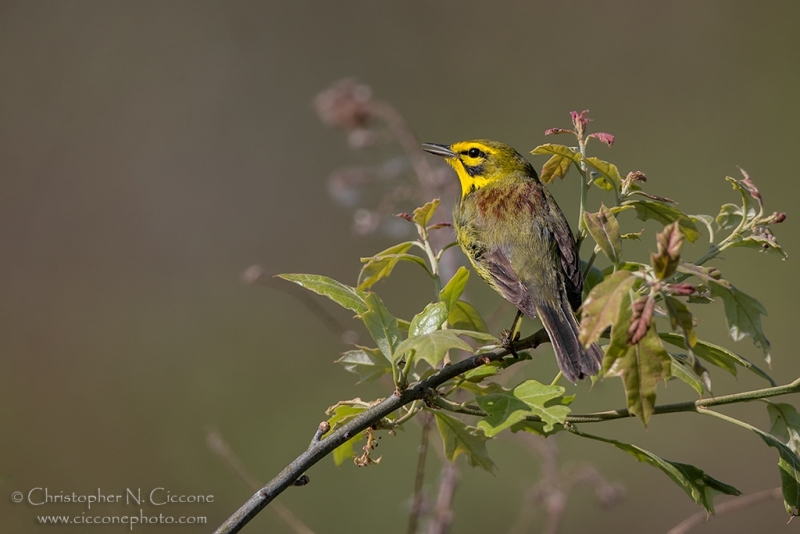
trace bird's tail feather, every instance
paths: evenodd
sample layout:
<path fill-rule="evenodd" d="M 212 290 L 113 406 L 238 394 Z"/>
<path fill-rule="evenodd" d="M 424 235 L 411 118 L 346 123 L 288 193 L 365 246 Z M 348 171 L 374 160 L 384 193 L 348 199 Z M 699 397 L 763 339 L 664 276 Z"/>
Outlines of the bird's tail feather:
<path fill-rule="evenodd" d="M 579 325 L 567 301 L 563 300 L 559 309 L 548 304 L 541 304 L 536 306 L 536 310 L 549 336 L 554 349 L 558 365 L 564 376 L 570 381 L 574 383 L 586 376 L 595 375 L 599 372 L 603 356 L 602 350 L 594 343 L 587 351 L 579 341 Z"/>

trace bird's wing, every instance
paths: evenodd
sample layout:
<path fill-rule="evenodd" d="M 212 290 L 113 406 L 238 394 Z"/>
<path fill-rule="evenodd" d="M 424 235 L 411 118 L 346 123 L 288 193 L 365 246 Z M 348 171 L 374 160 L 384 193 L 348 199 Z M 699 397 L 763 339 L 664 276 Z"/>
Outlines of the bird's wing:
<path fill-rule="evenodd" d="M 580 266 L 580 260 L 578 248 L 568 223 L 549 192 L 545 188 L 545 192 L 550 210 L 552 225 L 552 231 L 550 236 L 556 243 L 564 275 L 564 280 L 567 297 L 573 310 L 577 311 L 582 302 L 583 278 Z"/>
<path fill-rule="evenodd" d="M 482 262 L 491 277 L 487 281 L 507 299 L 530 317 L 536 317 L 536 310 L 531 300 L 530 294 L 525 285 L 521 282 L 514 269 L 508 256 L 503 249 L 503 247 L 497 246 L 488 251 L 485 255 Z"/>

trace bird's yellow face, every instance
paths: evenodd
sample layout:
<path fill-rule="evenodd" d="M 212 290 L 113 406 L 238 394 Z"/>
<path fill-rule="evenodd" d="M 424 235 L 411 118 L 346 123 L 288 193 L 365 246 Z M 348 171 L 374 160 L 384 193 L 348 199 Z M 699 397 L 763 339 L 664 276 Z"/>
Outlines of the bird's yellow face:
<path fill-rule="evenodd" d="M 500 142 L 487 140 L 469 140 L 455 143 L 451 145 L 423 144 L 423 149 L 433 154 L 444 157 L 447 162 L 456 172 L 462 187 L 462 198 L 494 181 L 518 172 L 536 175 L 530 164 L 513 148 Z"/>

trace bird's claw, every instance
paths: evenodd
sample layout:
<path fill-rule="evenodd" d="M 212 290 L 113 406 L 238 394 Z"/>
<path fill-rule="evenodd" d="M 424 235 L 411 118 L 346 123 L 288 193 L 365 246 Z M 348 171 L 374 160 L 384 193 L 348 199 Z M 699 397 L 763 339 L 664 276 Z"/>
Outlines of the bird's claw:
<path fill-rule="evenodd" d="M 520 333 L 518 330 L 514 335 L 510 330 L 506 329 L 500 332 L 500 340 L 501 346 L 509 352 L 515 359 L 519 359 L 519 356 L 514 346 L 515 342 L 520 339 Z"/>

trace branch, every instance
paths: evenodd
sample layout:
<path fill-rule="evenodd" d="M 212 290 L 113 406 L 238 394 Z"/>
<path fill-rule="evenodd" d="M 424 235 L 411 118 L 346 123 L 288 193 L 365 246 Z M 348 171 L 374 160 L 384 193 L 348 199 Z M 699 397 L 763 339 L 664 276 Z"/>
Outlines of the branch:
<path fill-rule="evenodd" d="M 429 413 L 422 424 L 422 433 L 421 440 L 418 451 L 418 459 L 416 472 L 412 505 L 409 516 L 409 521 L 407 529 L 407 534 L 416 534 L 417 530 L 417 526 L 422 509 L 423 501 L 423 489 L 425 465 L 429 441 L 429 434 L 431 425 L 433 421 L 433 417 Z"/>
<path fill-rule="evenodd" d="M 433 515 L 427 528 L 427 534 L 447 534 L 450 530 L 453 520 L 452 503 L 455 491 L 459 481 L 459 473 L 454 463 L 444 459 L 440 481 L 437 500 L 433 511 Z"/>
<path fill-rule="evenodd" d="M 800 377 L 790 384 L 716 397 L 701 399 L 685 402 L 662 405 L 654 407 L 653 414 L 660 414 L 684 412 L 697 412 L 701 409 L 716 406 L 752 401 L 782 395 L 800 392 Z M 593 423 L 633 417 L 627 408 L 608 411 L 569 415 L 566 419 L 566 423 Z M 428 401 L 433 405 L 448 411 L 475 416 L 484 417 L 489 415 L 477 406 L 458 404 L 438 396 Z M 529 416 L 525 419 L 531 422 L 542 422 L 538 416 Z"/>
<path fill-rule="evenodd" d="M 247 470 L 244 465 L 221 435 L 216 430 L 209 428 L 207 431 L 207 444 L 211 450 L 221 458 L 239 477 L 246 485 L 256 490 L 264 484 L 260 481 Z M 272 509 L 290 528 L 295 534 L 314 534 L 314 532 L 308 527 L 285 506 L 278 501 L 273 504 Z"/>
<path fill-rule="evenodd" d="M 338 447 L 364 430 L 376 425 L 385 417 L 402 407 L 416 400 L 420 400 L 430 397 L 431 392 L 444 383 L 466 372 L 491 362 L 503 360 L 509 353 L 506 349 L 498 348 L 493 351 L 476 355 L 448 366 L 401 392 L 397 392 L 357 416 L 331 433 L 325 438 L 312 443 L 308 448 L 265 486 L 257 492 L 220 526 L 214 533 L 223 534 L 239 532 L 247 523 L 282 492 L 293 484 L 304 472 Z M 546 330 L 542 329 L 515 344 L 515 349 L 519 351 L 534 348 L 549 340 Z"/>
<path fill-rule="evenodd" d="M 759 504 L 771 500 L 780 500 L 782 497 L 782 487 L 777 487 L 741 497 L 726 502 L 716 506 L 715 516 L 721 515 Z M 684 534 L 696 526 L 708 520 L 710 516 L 704 511 L 700 511 L 690 516 L 679 524 L 672 528 L 667 534 Z"/>
<path fill-rule="evenodd" d="M 323 439 L 311 443 L 307 450 L 299 456 L 265 486 L 257 492 L 216 530 L 216 534 L 238 533 L 247 523 L 282 492 L 294 484 L 304 472 L 338 447 L 364 430 L 378 425 L 382 419 L 409 403 L 419 400 L 424 400 L 449 410 L 472 415 L 486 415 L 479 408 L 465 407 L 454 403 L 446 407 L 439 404 L 440 397 L 435 392 L 440 385 L 466 372 L 486 364 L 503 360 L 509 353 L 506 349 L 498 348 L 490 352 L 479 354 L 445 367 L 401 392 L 397 391 L 389 397 L 355 417 Z M 749 401 L 787 394 L 800 392 L 800 378 L 787 385 L 694 401 L 656 406 L 653 413 L 697 412 L 701 408 Z M 567 416 L 567 423 L 579 423 L 598 422 L 633 417 L 627 409 L 621 409 L 582 415 Z M 541 329 L 532 335 L 514 344 L 517 351 L 535 348 L 549 339 L 545 330 Z M 532 421 L 540 421 L 535 417 L 528 417 Z"/>

